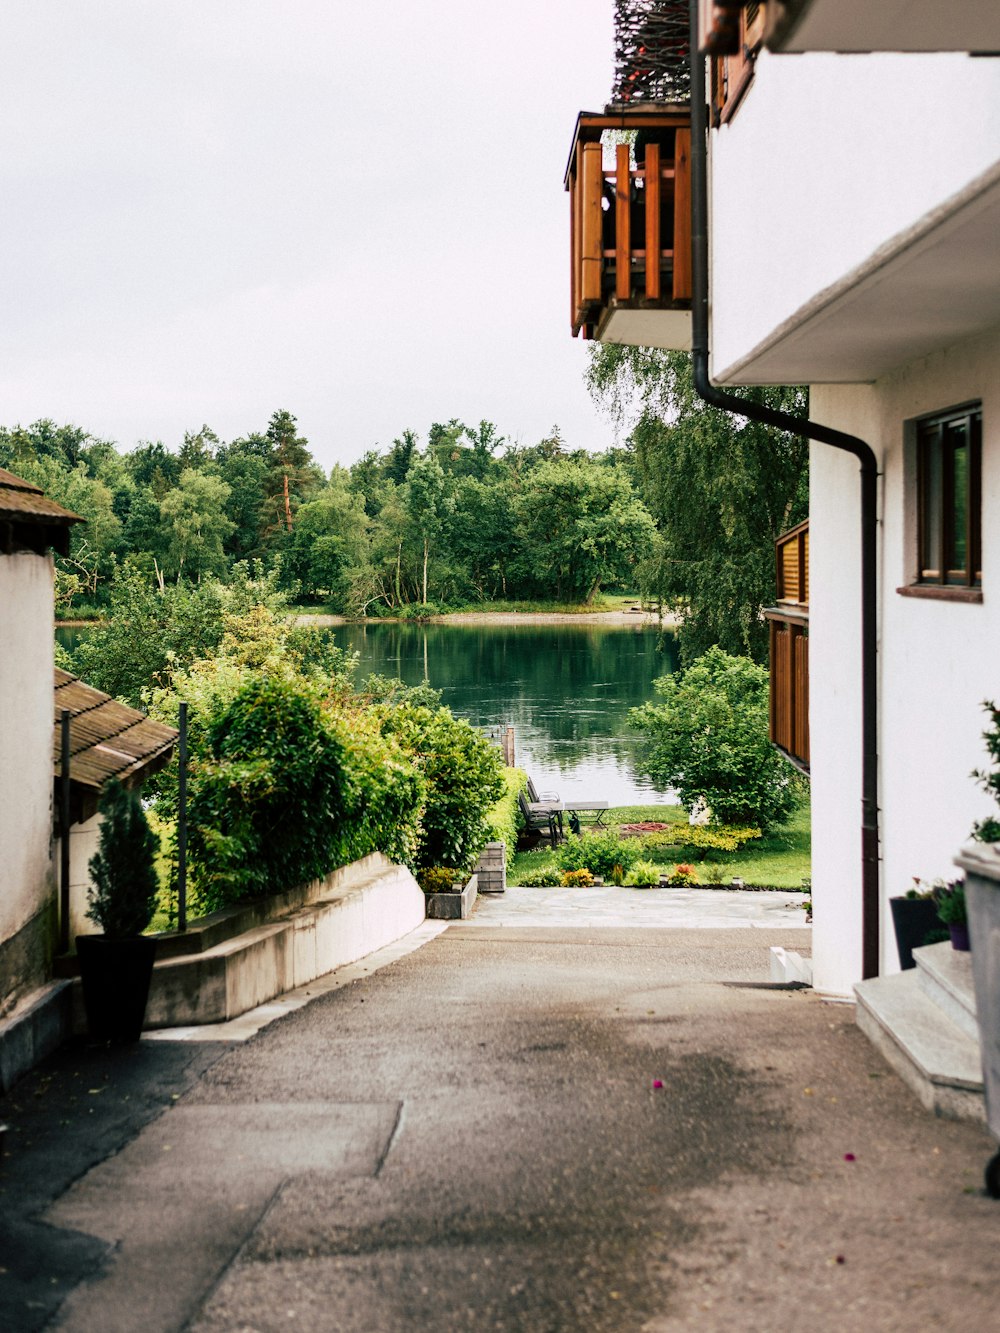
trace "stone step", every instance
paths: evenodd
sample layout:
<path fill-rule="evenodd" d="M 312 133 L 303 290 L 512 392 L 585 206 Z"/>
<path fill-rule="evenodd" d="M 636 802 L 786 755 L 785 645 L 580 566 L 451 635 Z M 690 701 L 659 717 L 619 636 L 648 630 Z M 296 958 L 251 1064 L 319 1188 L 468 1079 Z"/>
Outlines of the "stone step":
<path fill-rule="evenodd" d="M 857 1024 L 893 1068 L 914 1091 L 925 1108 L 944 1118 L 986 1121 L 979 1044 L 946 1015 L 922 987 L 916 968 L 897 974 L 870 979 L 855 985 Z"/>
<path fill-rule="evenodd" d="M 919 984 L 926 995 L 964 1032 L 978 1044 L 979 1036 L 971 958 L 971 952 L 955 950 L 948 941 L 918 948 L 913 951 Z"/>

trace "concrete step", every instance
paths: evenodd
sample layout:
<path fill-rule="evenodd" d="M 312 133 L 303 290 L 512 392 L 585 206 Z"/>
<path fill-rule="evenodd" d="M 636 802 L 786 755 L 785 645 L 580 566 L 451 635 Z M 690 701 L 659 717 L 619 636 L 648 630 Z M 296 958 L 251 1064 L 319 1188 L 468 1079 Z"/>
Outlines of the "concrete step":
<path fill-rule="evenodd" d="M 861 1029 L 931 1112 L 946 1118 L 986 1121 L 979 1043 L 951 1020 L 922 987 L 916 968 L 898 974 L 869 979 L 854 986 L 857 1000 L 856 1021 Z"/>
<path fill-rule="evenodd" d="M 394 942 L 420 925 L 425 919 L 425 898 L 409 871 L 376 854 L 331 874 L 288 902 L 279 901 L 276 919 L 248 925 L 256 918 L 242 909 L 233 912 L 225 923 L 215 918 L 191 952 L 161 954 L 154 968 L 145 1023 L 147 1030 L 226 1022 L 286 992 Z M 79 979 L 74 981 L 74 1031 L 86 1028 Z M 234 922 L 247 928 L 232 934 Z"/>
<path fill-rule="evenodd" d="M 0 1022 L 0 1093 L 6 1093 L 20 1076 L 62 1043 L 70 1033 L 71 1015 L 70 981 L 60 980 L 44 985 L 23 998 Z"/>
<path fill-rule="evenodd" d="M 961 1030 L 978 1043 L 979 1039 L 971 956 L 971 952 L 955 950 L 948 941 L 915 949 L 913 953 L 919 984 L 924 992 Z"/>

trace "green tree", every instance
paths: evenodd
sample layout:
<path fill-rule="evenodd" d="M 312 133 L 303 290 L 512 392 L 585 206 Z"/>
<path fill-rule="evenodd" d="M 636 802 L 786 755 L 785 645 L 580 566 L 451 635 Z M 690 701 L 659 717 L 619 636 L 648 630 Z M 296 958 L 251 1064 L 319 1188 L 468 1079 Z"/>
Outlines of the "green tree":
<path fill-rule="evenodd" d="M 166 560 L 170 572 L 200 579 L 207 574 L 220 574 L 225 570 L 224 542 L 236 526 L 226 515 L 226 503 L 230 494 L 230 487 L 218 477 L 207 472 L 189 468 L 182 472 L 178 486 L 165 496 L 160 506 L 161 516 L 167 529 Z"/>
<path fill-rule="evenodd" d="M 124 456 L 124 462 L 137 487 L 150 487 L 159 502 L 167 492 L 179 482 L 182 467 L 177 456 L 169 452 L 161 442 L 143 442 Z"/>
<path fill-rule="evenodd" d="M 808 442 L 706 406 L 693 391 L 688 355 L 604 344 L 593 344 L 587 384 L 594 398 L 622 425 L 630 427 L 641 491 L 662 539 L 646 569 L 646 585 L 680 616 L 679 643 L 686 662 L 714 644 L 765 661 L 768 637 L 761 609 L 775 600 L 774 540 L 782 531 L 806 517 L 808 508 Z M 738 395 L 799 416 L 808 413 L 806 390 L 792 387 L 739 389 Z"/>
<path fill-rule="evenodd" d="M 308 449 L 308 441 L 298 434 L 297 419 L 287 410 L 279 410 L 272 415 L 264 436 L 270 446 L 269 468 L 262 508 L 263 534 L 271 546 L 280 550 L 284 543 L 284 534 L 291 530 L 297 509 L 324 480 Z"/>
<path fill-rule="evenodd" d="M 428 570 L 430 553 L 440 538 L 454 505 L 441 464 L 431 453 L 416 456 L 411 465 L 404 488 L 404 502 L 410 529 L 410 536 L 422 549 L 421 601 L 426 604 L 428 600 Z"/>
<path fill-rule="evenodd" d="M 655 528 L 649 514 L 634 492 L 626 475 L 618 470 L 602 468 L 581 459 L 556 459 L 540 463 L 532 471 L 530 484 L 519 495 L 515 507 L 527 558 L 536 572 L 540 588 L 559 599 L 582 598 L 590 603 L 604 582 L 629 582 L 636 566 L 652 549 Z"/>
<path fill-rule="evenodd" d="M 689 809 L 704 800 L 717 823 L 755 826 L 764 830 L 787 819 L 797 801 L 797 782 L 790 767 L 768 740 L 769 672 L 743 656 L 733 656 L 714 646 L 689 666 L 654 682 L 661 701 L 630 710 L 629 724 L 644 733 L 646 743 L 643 763 L 659 788 L 672 788 Z"/>
<path fill-rule="evenodd" d="M 482 600 L 508 596 L 508 579 L 522 547 L 514 512 L 515 492 L 509 479 L 503 478 L 488 483 L 472 478 L 465 478 L 457 486 L 454 512 L 448 544 L 466 569 L 468 578 Z"/>
<path fill-rule="evenodd" d="M 110 578 L 121 542 L 122 524 L 115 512 L 112 492 L 103 482 L 91 477 L 83 460 L 68 468 L 54 453 L 33 460 L 24 456 L 19 466 L 19 475 L 42 488 L 48 497 L 83 517 L 87 522 L 71 529 L 69 556 L 56 558 L 56 570 L 75 582 L 79 591 L 96 592 L 99 585 Z"/>
<path fill-rule="evenodd" d="M 219 475 L 229 488 L 229 496 L 226 502 L 226 515 L 234 526 L 224 544 L 227 557 L 236 561 L 252 558 L 260 554 L 264 522 L 263 515 L 270 467 L 267 456 L 247 441 L 238 441 L 220 451 L 217 457 Z"/>
<path fill-rule="evenodd" d="M 232 568 L 228 585 L 208 577 L 199 584 L 167 584 L 161 592 L 150 575 L 128 562 L 117 569 L 109 587 L 108 617 L 79 645 L 74 654 L 74 669 L 96 687 L 137 707 L 143 702 L 143 694 L 154 686 L 168 684 L 173 672 L 216 652 L 225 630 L 225 616 L 242 614 L 259 605 L 278 611 L 285 609 L 287 599 L 277 590 L 277 573 L 265 575 L 241 562 Z"/>
<path fill-rule="evenodd" d="M 198 432 L 185 432 L 184 439 L 179 455 L 179 460 L 182 470 L 189 468 L 200 469 L 212 461 L 219 443 L 218 436 L 206 424 Z"/>
<path fill-rule="evenodd" d="M 349 489 L 347 474 L 341 469 L 335 469 L 328 486 L 299 508 L 283 564 L 284 578 L 297 581 L 306 597 L 324 593 L 338 605 L 343 605 L 348 595 L 353 571 L 366 564 L 368 547 L 367 534 L 370 523 L 360 499 Z"/>
<path fill-rule="evenodd" d="M 414 431 L 407 429 L 402 431 L 401 435 L 393 440 L 385 464 L 385 473 L 389 480 L 398 486 L 405 482 L 410 467 L 419 450 L 418 437 Z"/>

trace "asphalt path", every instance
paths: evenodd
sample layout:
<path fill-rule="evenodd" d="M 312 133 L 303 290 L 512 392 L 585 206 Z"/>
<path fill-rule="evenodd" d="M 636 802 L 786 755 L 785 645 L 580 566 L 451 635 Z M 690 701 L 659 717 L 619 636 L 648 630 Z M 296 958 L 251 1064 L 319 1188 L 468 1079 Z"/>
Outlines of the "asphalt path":
<path fill-rule="evenodd" d="M 930 1118 L 854 1027 L 852 1008 L 767 984 L 769 944 L 802 949 L 802 930 L 453 926 L 390 965 L 330 990 L 239 1042 L 145 1041 L 129 1052 L 72 1046 L 21 1082 L 3 1106 L 11 1149 L 0 1176 L 0 1328 L 269 1333 L 291 1329 L 375 1333 L 409 1330 L 643 1331 L 724 1330 L 983 1329 L 997 1327 L 999 1206 L 980 1191 L 982 1167 L 993 1146 L 984 1128 Z"/>

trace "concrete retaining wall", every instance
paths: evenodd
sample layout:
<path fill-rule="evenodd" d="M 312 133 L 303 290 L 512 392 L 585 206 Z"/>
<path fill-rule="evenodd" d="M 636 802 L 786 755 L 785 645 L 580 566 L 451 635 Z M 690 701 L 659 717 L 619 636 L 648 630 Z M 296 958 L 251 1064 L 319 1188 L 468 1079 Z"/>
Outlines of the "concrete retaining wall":
<path fill-rule="evenodd" d="M 155 966 L 145 1025 L 147 1029 L 223 1022 L 401 938 L 424 921 L 424 896 L 409 871 L 376 854 L 337 871 L 303 890 L 300 902 L 279 919 L 261 924 L 191 955 L 164 958 Z"/>

